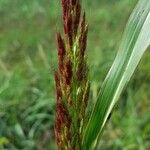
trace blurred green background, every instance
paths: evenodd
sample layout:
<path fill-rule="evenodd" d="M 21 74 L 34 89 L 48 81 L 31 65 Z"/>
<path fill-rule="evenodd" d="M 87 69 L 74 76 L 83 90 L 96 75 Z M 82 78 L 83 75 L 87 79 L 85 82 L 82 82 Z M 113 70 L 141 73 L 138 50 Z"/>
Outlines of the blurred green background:
<path fill-rule="evenodd" d="M 53 125 L 54 127 L 55 101 L 55 89 L 53 75 L 53 71 L 57 64 L 55 35 L 56 31 L 62 31 L 61 9 L 60 0 L 0 0 L 0 150 L 55 150 Z M 131 80 L 115 108 L 111 118 L 108 123 L 101 142 L 101 150 L 150 150 L 150 144 L 150 69 L 150 53 L 147 51 L 144 56 Z M 91 88 L 91 102 L 95 100 L 98 91 L 113 61 L 117 51 L 125 25 L 132 10 L 138 0 L 83 0 L 83 7 L 87 14 L 87 18 L 89 25 L 88 50 L 88 61 L 90 70 Z"/>

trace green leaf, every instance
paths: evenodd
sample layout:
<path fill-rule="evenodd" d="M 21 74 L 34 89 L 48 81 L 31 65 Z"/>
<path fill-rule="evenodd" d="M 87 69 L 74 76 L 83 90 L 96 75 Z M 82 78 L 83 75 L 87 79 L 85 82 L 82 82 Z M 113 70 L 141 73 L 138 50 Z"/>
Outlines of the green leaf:
<path fill-rule="evenodd" d="M 99 140 L 108 117 L 123 90 L 123 89 L 128 82 L 135 70 L 141 58 L 146 50 L 150 44 L 150 0 L 139 0 L 139 1 L 131 16 L 129 20 L 125 31 L 124 34 L 121 45 L 113 64 L 105 79 L 101 89 L 98 95 L 96 103 L 84 133 L 84 135 L 82 143 L 83 149 L 88 150 L 94 148 L 96 148 L 97 143 Z"/>

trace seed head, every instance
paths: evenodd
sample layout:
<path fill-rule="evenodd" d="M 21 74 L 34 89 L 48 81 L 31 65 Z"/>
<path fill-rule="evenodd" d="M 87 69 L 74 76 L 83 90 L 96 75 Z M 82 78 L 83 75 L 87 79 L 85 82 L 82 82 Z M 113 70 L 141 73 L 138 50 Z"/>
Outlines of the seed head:
<path fill-rule="evenodd" d="M 85 53 L 86 49 L 87 37 L 88 27 L 85 18 L 85 12 L 82 17 L 82 14 L 80 0 L 61 0 L 62 4 L 63 14 L 64 38 L 61 37 L 60 33 L 57 33 L 58 53 L 58 60 L 59 65 L 58 70 L 55 74 L 56 90 L 57 99 L 56 104 L 56 114 L 55 129 L 55 133 L 57 141 L 58 149 L 60 150 L 64 149 L 69 150 L 76 150 L 80 149 L 82 133 L 83 126 L 82 122 L 86 119 L 84 118 L 86 111 L 89 96 L 89 92 L 90 86 L 86 85 L 88 81 L 88 70 L 86 62 L 86 57 Z"/>

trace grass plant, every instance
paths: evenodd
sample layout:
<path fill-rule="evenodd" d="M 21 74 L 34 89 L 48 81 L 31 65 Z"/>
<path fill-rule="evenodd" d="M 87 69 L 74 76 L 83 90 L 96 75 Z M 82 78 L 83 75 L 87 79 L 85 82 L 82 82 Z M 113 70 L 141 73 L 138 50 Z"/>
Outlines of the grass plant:
<path fill-rule="evenodd" d="M 113 64 L 104 81 L 97 98 L 95 105 L 89 118 L 86 118 L 85 114 L 82 115 L 82 111 L 85 113 L 85 109 L 87 105 L 87 101 L 88 97 L 84 100 L 85 95 L 89 95 L 90 90 L 87 90 L 89 86 L 87 84 L 87 77 L 82 74 L 87 74 L 85 64 L 84 56 L 85 46 L 86 48 L 87 29 L 85 23 L 85 19 L 84 15 L 80 24 L 80 17 L 81 7 L 79 1 L 69 0 L 62 0 L 63 13 L 64 29 L 66 39 L 65 43 L 58 33 L 58 46 L 59 68 L 59 75 L 57 72 L 55 75 L 56 87 L 57 94 L 56 125 L 55 130 L 56 134 L 58 149 L 75 150 L 79 149 L 84 150 L 98 149 L 99 141 L 101 137 L 104 127 L 109 116 L 114 106 L 118 100 L 124 88 L 129 81 L 137 66 L 144 53 L 150 44 L 150 1 L 146 0 L 140 0 L 131 15 L 125 30 L 119 50 Z M 88 120 L 87 125 L 84 125 L 84 120 Z M 80 31 L 78 36 L 78 26 Z M 82 123 L 85 128 L 82 128 L 81 123 Z M 84 80 L 84 84 L 80 81 Z M 64 59 L 65 54 L 67 58 Z M 83 90 L 85 94 L 83 92 L 79 92 Z"/>

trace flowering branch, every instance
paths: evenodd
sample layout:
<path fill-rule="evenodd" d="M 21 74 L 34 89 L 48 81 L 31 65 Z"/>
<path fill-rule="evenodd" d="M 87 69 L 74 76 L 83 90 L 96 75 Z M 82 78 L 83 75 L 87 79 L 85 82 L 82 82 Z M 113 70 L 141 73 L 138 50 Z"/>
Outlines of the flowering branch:
<path fill-rule="evenodd" d="M 81 150 L 81 143 L 83 128 L 85 124 L 86 114 L 86 110 L 89 98 L 90 86 L 88 78 L 88 70 L 86 62 L 86 54 L 85 54 L 87 38 L 88 26 L 85 20 L 85 12 L 82 16 L 80 1 L 78 0 L 62 0 L 63 15 L 64 29 L 64 38 L 62 38 L 61 34 L 57 32 L 58 56 L 58 69 L 55 73 L 56 93 L 57 97 L 56 106 L 56 113 L 55 132 L 57 144 L 59 150 Z"/>

